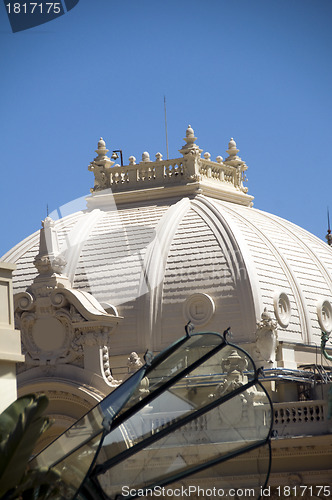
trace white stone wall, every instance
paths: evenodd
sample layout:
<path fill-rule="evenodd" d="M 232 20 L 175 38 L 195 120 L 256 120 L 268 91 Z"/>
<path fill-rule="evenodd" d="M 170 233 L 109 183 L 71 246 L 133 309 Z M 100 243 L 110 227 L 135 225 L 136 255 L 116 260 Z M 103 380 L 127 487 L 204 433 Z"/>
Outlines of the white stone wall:
<path fill-rule="evenodd" d="M 15 268 L 14 265 L 2 262 L 0 265 L 0 413 L 8 407 L 17 397 L 16 370 L 16 363 L 20 361 L 24 361 L 24 357 L 21 354 L 20 332 L 14 329 L 13 297 L 12 282 L 12 272 Z"/>

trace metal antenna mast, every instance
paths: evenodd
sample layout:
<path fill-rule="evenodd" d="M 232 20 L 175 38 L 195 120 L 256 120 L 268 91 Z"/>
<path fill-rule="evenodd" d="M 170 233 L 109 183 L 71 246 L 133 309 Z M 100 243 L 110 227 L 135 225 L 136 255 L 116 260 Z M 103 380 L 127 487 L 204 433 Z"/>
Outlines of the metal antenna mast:
<path fill-rule="evenodd" d="M 327 207 L 327 211 L 328 227 L 328 232 L 331 233 L 330 222 L 329 211 L 329 207 Z"/>
<path fill-rule="evenodd" d="M 166 98 L 164 95 L 164 106 L 165 120 L 165 124 L 166 142 L 166 146 L 167 160 L 169 159 L 168 142 L 167 122 L 166 105 Z"/>
<path fill-rule="evenodd" d="M 327 242 L 329 246 L 332 246 L 332 239 L 330 223 L 329 208 L 330 207 L 327 207 L 327 211 L 328 227 L 326 238 Z"/>

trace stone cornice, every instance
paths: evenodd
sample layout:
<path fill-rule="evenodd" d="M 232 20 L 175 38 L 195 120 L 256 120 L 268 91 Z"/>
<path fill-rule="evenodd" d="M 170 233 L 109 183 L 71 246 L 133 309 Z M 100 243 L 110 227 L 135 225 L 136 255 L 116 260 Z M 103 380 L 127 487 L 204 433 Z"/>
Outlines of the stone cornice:
<path fill-rule="evenodd" d="M 158 200 L 174 198 L 193 197 L 198 194 L 202 194 L 208 197 L 219 199 L 230 202 L 240 204 L 246 206 L 252 206 L 253 197 L 244 193 L 238 192 L 226 186 L 221 192 L 220 188 L 212 183 L 200 181 L 196 181 L 191 183 L 168 186 L 162 186 L 154 187 L 148 186 L 143 189 L 135 189 L 115 192 L 111 189 L 106 189 L 102 191 L 94 192 L 86 198 L 87 204 L 87 208 L 91 210 L 97 208 L 106 210 L 114 207 L 115 202 L 117 206 L 132 203 L 138 203 L 150 200 Z"/>
<path fill-rule="evenodd" d="M 274 454 L 279 456 L 293 456 L 297 454 L 305 455 L 309 456 L 312 455 L 331 454 L 332 446 L 332 434 L 323 434 L 325 435 L 305 436 L 291 436 L 283 438 L 272 439 L 272 449 Z"/>

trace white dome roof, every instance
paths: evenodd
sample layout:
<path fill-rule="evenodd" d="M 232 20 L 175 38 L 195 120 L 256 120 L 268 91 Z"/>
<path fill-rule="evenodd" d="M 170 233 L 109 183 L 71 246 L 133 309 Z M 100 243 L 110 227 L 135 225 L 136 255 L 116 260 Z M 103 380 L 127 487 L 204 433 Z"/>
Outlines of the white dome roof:
<path fill-rule="evenodd" d="M 278 321 L 278 341 L 319 344 L 322 326 L 319 321 L 324 321 L 327 330 L 329 320 L 321 305 L 332 298 L 332 249 L 316 237 L 287 221 L 256 209 L 200 195 L 194 197 L 165 202 L 138 204 L 112 210 L 98 209 L 77 213 L 55 222 L 60 246 L 68 263 L 64 272 L 69 277 L 74 288 L 90 292 L 102 303 L 115 305 L 124 319 L 119 328 L 126 332 L 125 343 L 132 342 L 136 349 L 149 345 L 157 350 L 182 334 L 184 325 L 190 318 L 199 329 L 220 331 L 231 325 L 236 342 L 254 342 L 256 325 L 265 307 Z M 39 236 L 36 232 L 5 255 L 5 260 L 17 264 L 13 283 L 15 292 L 24 291 L 38 273 L 33 264 L 39 245 Z M 122 351 L 120 340 L 117 348 Z"/>
<path fill-rule="evenodd" d="M 226 160 L 210 161 L 210 154 L 203 158 L 192 129 L 188 127 L 181 158 L 165 161 L 158 152 L 155 161 L 135 163 L 122 167 L 113 164 L 105 154 L 105 144 L 89 167 L 95 177 L 95 185 L 87 202 L 88 209 L 66 217 L 55 222 L 59 247 L 67 263 L 64 271 L 74 288 L 91 293 L 107 310 L 109 305 L 115 306 L 123 320 L 118 327 L 112 347 L 113 354 L 125 354 L 129 349 L 143 352 L 147 348 L 159 350 L 183 334 L 184 325 L 191 319 L 197 329 L 221 331 L 231 325 L 235 342 L 255 343 L 257 322 L 269 316 L 278 322 L 278 342 L 320 345 L 321 329 L 332 331 L 332 248 L 308 232 L 281 218 L 252 208 L 252 198 L 244 187 L 246 164 L 239 156 L 235 141 L 231 139 Z M 39 236 L 36 232 L 5 255 L 4 259 L 17 265 L 13 282 L 15 292 L 25 291 L 37 274 L 33 261 L 39 250 Z"/>

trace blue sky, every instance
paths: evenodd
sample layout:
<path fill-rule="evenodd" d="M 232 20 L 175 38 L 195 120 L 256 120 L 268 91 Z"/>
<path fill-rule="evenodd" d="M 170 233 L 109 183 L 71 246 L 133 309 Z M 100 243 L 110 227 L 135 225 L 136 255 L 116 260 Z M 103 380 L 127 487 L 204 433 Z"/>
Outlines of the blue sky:
<path fill-rule="evenodd" d="M 123 149 L 125 164 L 131 154 L 139 160 L 146 149 L 152 157 L 158 150 L 166 156 L 163 98 L 166 94 L 170 157 L 178 157 L 187 125 L 192 124 L 200 147 L 214 158 L 220 154 L 224 157 L 230 137 L 234 137 L 240 150 L 240 155 L 250 167 L 247 172 L 249 193 L 255 196 L 255 207 L 282 216 L 324 239 L 327 227 L 326 209 L 329 204 L 332 213 L 331 186 L 332 182 L 331 137 L 332 79 L 332 4 L 331 0 L 146 0 L 80 0 L 77 6 L 60 18 L 36 28 L 12 34 L 4 5 L 0 4 L 0 54 L 1 92 L 0 105 L 2 124 L 1 143 L 0 224 L 1 230 L 0 255 L 40 227 L 40 220 L 45 218 L 47 204 L 50 211 L 86 194 L 93 185 L 93 176 L 86 168 L 94 157 L 98 139 L 102 136 L 110 149 Z"/>

